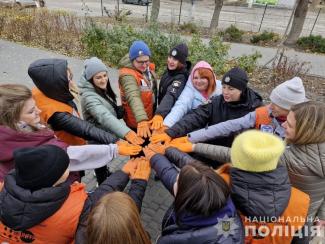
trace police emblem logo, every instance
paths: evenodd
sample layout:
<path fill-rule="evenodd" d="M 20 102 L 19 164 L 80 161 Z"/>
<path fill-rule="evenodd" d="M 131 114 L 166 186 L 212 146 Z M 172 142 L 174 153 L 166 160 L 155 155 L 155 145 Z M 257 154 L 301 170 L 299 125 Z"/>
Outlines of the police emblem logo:
<path fill-rule="evenodd" d="M 225 82 L 230 82 L 230 77 L 229 76 L 225 77 L 225 81 L 224 79 Z"/>
<path fill-rule="evenodd" d="M 177 54 L 177 50 L 173 50 L 171 54 L 173 55 L 171 56 L 176 56 Z"/>
<path fill-rule="evenodd" d="M 139 56 L 142 56 L 143 55 L 143 51 L 141 49 L 138 53 Z"/>
<path fill-rule="evenodd" d="M 180 87 L 181 82 L 176 80 L 176 81 L 173 82 L 172 87 L 178 88 L 179 87 Z"/>
<path fill-rule="evenodd" d="M 222 230 L 226 232 L 228 232 L 230 229 L 230 221 L 222 221 Z"/>
<path fill-rule="evenodd" d="M 272 133 L 273 134 L 274 133 L 274 129 L 272 125 L 268 125 L 262 124 L 260 126 L 260 130 L 263 132 Z"/>

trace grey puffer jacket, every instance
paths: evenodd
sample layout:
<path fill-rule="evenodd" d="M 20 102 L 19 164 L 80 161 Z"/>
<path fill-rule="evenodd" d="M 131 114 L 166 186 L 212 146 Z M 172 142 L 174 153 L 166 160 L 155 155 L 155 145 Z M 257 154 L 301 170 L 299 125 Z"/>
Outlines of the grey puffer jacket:
<path fill-rule="evenodd" d="M 321 144 L 298 145 L 293 145 L 289 146 L 281 157 L 279 163 L 287 165 L 287 168 L 291 184 L 295 187 L 309 195 L 311 199 L 308 216 L 313 218 L 317 216 L 320 220 L 325 220 L 325 143 L 319 143 Z M 197 143 L 194 148 L 194 152 L 201 154 L 208 158 L 222 162 L 230 162 L 230 149 L 231 148 L 200 143 Z"/>
<path fill-rule="evenodd" d="M 311 198 L 311 202 L 308 213 L 310 217 L 317 217 L 322 220 L 325 220 L 325 142 L 319 144 L 299 145 L 291 145 L 285 152 L 281 158 L 279 162 L 286 164 L 288 171 L 291 183 L 293 186 L 308 194 Z"/>
<path fill-rule="evenodd" d="M 125 136 L 131 129 L 127 127 L 124 121 L 118 119 L 114 108 L 108 100 L 109 98 L 105 99 L 96 92 L 92 84 L 87 80 L 83 74 L 78 84 L 81 94 L 81 103 L 82 111 L 84 119 L 94 124 L 98 127 L 106 131 L 111 132 L 120 138 L 124 138 Z"/>

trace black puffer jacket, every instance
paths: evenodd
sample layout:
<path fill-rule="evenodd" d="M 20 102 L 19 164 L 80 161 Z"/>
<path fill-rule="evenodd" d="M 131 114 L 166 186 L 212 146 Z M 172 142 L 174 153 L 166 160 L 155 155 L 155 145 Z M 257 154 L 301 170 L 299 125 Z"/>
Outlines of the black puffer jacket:
<path fill-rule="evenodd" d="M 182 92 L 186 84 L 191 66 L 191 64 L 188 60 L 186 63 L 186 67 L 180 70 L 174 70 L 172 71 L 167 69 L 162 76 L 160 80 L 158 98 L 158 107 L 155 114 L 160 114 L 164 119 L 168 114 L 174 105 L 176 101 Z"/>
<path fill-rule="evenodd" d="M 66 183 L 63 183 L 55 187 L 45 188 L 32 192 L 16 185 L 15 171 L 13 171 L 6 176 L 3 189 L 0 193 L 0 220 L 7 226 L 15 230 L 27 230 L 39 224 L 59 210 L 69 196 L 70 190 L 70 184 Z M 87 218 L 91 210 L 101 197 L 110 192 L 117 191 L 123 191 L 129 180 L 128 175 L 121 171 L 117 171 L 111 175 L 93 192 L 88 194 L 88 197 L 85 202 L 83 209 L 79 218 L 79 224 L 76 236 L 76 243 L 83 243 L 84 239 L 84 234 Z M 145 180 L 132 180 L 129 192 L 129 194 L 136 204 L 139 210 L 140 211 L 147 183 Z"/>
<path fill-rule="evenodd" d="M 77 110 L 77 106 L 73 102 L 74 97 L 72 95 L 69 90 L 69 83 L 67 75 L 67 60 L 61 59 L 40 59 L 31 64 L 28 69 L 28 73 L 34 83 L 41 92 L 48 97 L 66 104 Z M 119 138 L 103 130 L 97 128 L 92 124 L 66 112 L 57 112 L 52 115 L 47 122 L 51 125 L 53 130 L 57 131 L 62 130 L 79 137 L 83 138 L 83 139 L 96 141 L 105 144 L 113 143 Z"/>
<path fill-rule="evenodd" d="M 262 97 L 257 93 L 248 87 L 243 94 L 239 102 L 231 102 L 229 103 L 224 101 L 223 95 L 215 96 L 217 97 L 212 98 L 211 102 L 207 104 L 199 106 L 197 109 L 193 110 L 184 117 L 173 126 L 166 131 L 167 134 L 173 138 L 184 136 L 189 133 L 195 130 L 203 128 L 207 126 L 217 124 L 221 122 L 233 119 L 239 118 L 254 110 L 258 107 L 262 105 Z M 221 145 L 230 147 L 233 140 L 233 136 L 223 138 L 219 138 L 212 141 L 206 143 L 217 145 Z"/>
<path fill-rule="evenodd" d="M 277 169 L 268 172 L 256 173 L 248 172 L 233 168 L 230 169 L 232 197 L 237 209 L 246 216 L 261 219 L 269 217 L 280 217 L 287 207 L 291 196 L 291 186 L 286 166 L 279 164 Z"/>

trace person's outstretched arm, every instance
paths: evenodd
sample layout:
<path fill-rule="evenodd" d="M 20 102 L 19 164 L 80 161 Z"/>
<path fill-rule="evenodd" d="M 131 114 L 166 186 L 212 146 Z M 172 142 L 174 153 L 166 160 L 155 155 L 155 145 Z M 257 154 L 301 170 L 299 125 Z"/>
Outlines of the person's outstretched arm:
<path fill-rule="evenodd" d="M 110 134 L 110 133 L 98 128 L 92 124 L 77 117 L 69 113 L 65 112 L 56 112 L 49 118 L 48 122 L 51 126 L 54 131 L 62 130 L 67 132 L 71 134 L 82 138 L 86 140 L 91 140 L 96 141 L 99 143 L 106 144 L 115 143 L 118 138 L 114 135 Z"/>

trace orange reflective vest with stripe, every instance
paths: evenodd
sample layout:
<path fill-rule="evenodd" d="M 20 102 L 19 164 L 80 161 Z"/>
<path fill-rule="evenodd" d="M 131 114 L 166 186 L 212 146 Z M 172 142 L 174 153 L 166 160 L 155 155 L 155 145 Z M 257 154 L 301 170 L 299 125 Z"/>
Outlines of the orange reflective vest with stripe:
<path fill-rule="evenodd" d="M 255 124 L 255 128 L 259 130 L 261 125 L 270 125 L 272 122 L 272 118 L 270 116 L 268 106 L 264 106 L 257 108 L 255 111 L 256 117 Z"/>
<path fill-rule="evenodd" d="M 290 244 L 294 236 L 295 232 L 301 229 L 304 225 L 307 218 L 308 211 L 310 202 L 309 196 L 305 193 L 293 187 L 291 189 L 291 196 L 287 207 L 281 216 L 276 219 L 281 221 L 267 222 L 262 222 L 254 221 L 254 219 L 250 219 L 241 214 L 241 218 L 245 229 L 245 244 Z M 229 174 L 229 169 L 231 166 L 230 164 L 225 164 L 216 171 L 230 186 L 231 182 L 231 178 Z"/>
<path fill-rule="evenodd" d="M 56 100 L 50 98 L 45 95 L 37 88 L 33 88 L 32 93 L 33 93 L 33 97 L 36 102 L 37 107 L 41 110 L 40 116 L 43 123 L 48 123 L 48 121 L 55 112 L 66 112 L 71 114 L 75 113 L 72 107 L 66 104 Z M 70 145 L 82 145 L 86 144 L 86 141 L 82 138 L 73 135 L 65 131 L 61 130 L 62 131 L 55 131 L 55 135 L 60 139 Z M 74 114 L 79 117 L 78 113 Z"/>
<path fill-rule="evenodd" d="M 81 213 L 88 195 L 85 191 L 85 184 L 75 182 L 70 187 L 70 194 L 59 210 L 51 216 L 39 224 L 25 231 L 16 231 L 6 226 L 0 222 L 0 243 L 21 244 L 21 243 L 42 244 L 57 244 L 74 243 L 74 240 Z"/>
<path fill-rule="evenodd" d="M 149 120 L 152 119 L 154 111 L 154 107 L 153 109 L 154 103 L 153 98 L 154 94 L 152 88 L 151 89 L 152 84 L 150 84 L 141 72 L 135 70 L 130 68 L 124 67 L 119 70 L 119 77 L 122 77 L 126 75 L 130 75 L 134 77 L 140 90 L 141 98 L 146 113 Z M 137 122 L 132 110 L 128 102 L 127 102 L 125 93 L 123 88 L 120 84 L 121 100 L 121 102 L 124 109 L 124 116 L 123 118 L 125 122 L 129 127 L 134 129 L 137 128 Z M 146 89 L 142 89 L 142 82 L 146 82 L 148 88 Z M 155 67 L 153 63 L 150 63 L 149 67 L 151 71 L 153 71 Z"/>

